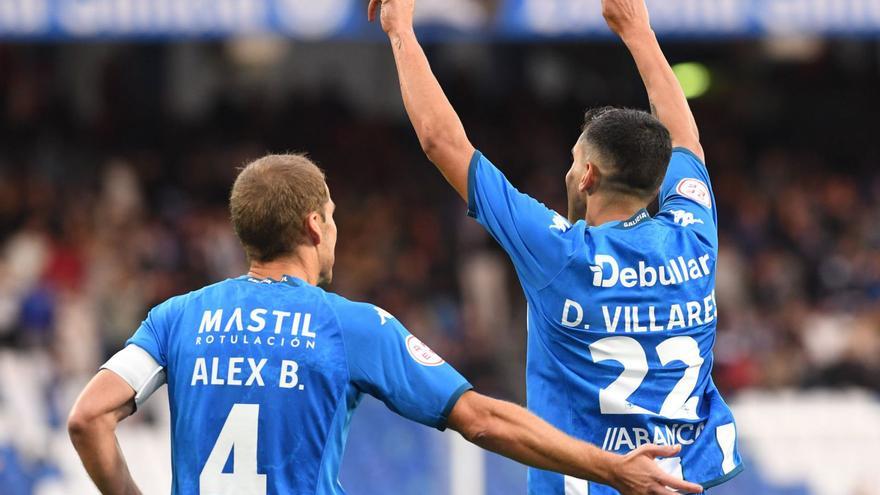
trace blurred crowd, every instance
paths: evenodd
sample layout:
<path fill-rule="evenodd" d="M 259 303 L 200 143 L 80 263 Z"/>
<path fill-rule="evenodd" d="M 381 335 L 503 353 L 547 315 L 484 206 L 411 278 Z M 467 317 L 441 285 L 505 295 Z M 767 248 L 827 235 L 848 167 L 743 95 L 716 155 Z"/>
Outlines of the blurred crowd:
<path fill-rule="evenodd" d="M 167 46 L 96 47 L 0 47 L 0 345 L 18 352 L 47 354 L 54 377 L 88 376 L 131 335 L 151 307 L 169 297 L 246 271 L 246 262 L 228 223 L 226 198 L 238 167 L 268 152 L 307 151 L 326 171 L 337 209 L 340 236 L 333 290 L 350 298 L 375 302 L 393 313 L 483 390 L 520 400 L 522 394 L 526 309 L 513 271 L 496 244 L 466 215 L 464 206 L 425 159 L 398 103 L 393 69 L 382 45 L 365 49 L 375 68 L 335 74 L 341 48 L 301 47 L 287 56 L 296 69 L 262 78 L 226 48 L 208 45 L 175 50 Z M 830 49 L 808 62 L 755 64 L 758 47 L 671 48 L 674 57 L 701 57 L 720 70 L 713 92 L 695 103 L 716 192 L 721 230 L 718 288 L 720 313 L 715 378 L 727 393 L 756 388 L 859 386 L 880 392 L 880 143 L 876 140 L 880 76 L 875 47 L 873 59 L 856 64 Z M 638 78 L 619 47 L 435 47 L 430 54 L 475 143 L 522 189 L 561 211 L 565 208 L 563 179 L 584 108 L 602 104 L 645 106 Z M 181 102 L 176 84 L 205 98 Z M 328 70 L 296 64 L 295 60 L 325 60 Z M 191 77 L 189 59 L 197 55 L 200 78 Z M 287 80 L 297 91 L 278 90 Z"/>

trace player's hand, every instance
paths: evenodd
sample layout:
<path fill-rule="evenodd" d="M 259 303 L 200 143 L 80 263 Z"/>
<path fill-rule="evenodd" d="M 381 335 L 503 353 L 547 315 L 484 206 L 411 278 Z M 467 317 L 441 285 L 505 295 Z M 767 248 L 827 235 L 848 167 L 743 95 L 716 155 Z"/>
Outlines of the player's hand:
<path fill-rule="evenodd" d="M 690 494 L 703 493 L 703 488 L 699 485 L 681 480 L 663 471 L 654 460 L 658 458 L 671 457 L 679 453 L 681 446 L 662 446 L 650 444 L 638 448 L 622 458 L 613 468 L 613 475 L 612 486 L 623 495 L 647 495 L 668 494 L 676 492 Z"/>
<path fill-rule="evenodd" d="M 383 30 L 389 35 L 413 30 L 414 0 L 370 0 L 368 7 L 368 18 L 370 22 L 374 21 L 378 15 L 381 19 L 381 25 Z"/>
<path fill-rule="evenodd" d="M 651 29 L 649 15 L 645 0 L 602 0 L 602 7 L 603 15 L 610 29 L 620 36 L 624 36 L 633 32 L 649 31 Z"/>

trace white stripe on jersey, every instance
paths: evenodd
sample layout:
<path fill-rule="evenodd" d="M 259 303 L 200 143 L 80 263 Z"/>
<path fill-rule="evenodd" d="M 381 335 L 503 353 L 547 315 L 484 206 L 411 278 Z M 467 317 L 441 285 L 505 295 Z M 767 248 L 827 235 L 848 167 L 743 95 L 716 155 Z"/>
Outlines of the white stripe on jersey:
<path fill-rule="evenodd" d="M 662 470 L 671 475 L 679 479 L 683 479 L 683 472 L 681 464 L 681 457 L 673 457 L 671 458 L 664 458 L 656 459 L 655 461 Z"/>
<path fill-rule="evenodd" d="M 722 467 L 724 474 L 728 474 L 736 468 L 734 456 L 734 451 L 736 443 L 736 431 L 734 423 L 727 423 L 716 428 L 716 438 L 723 454 Z"/>
<path fill-rule="evenodd" d="M 589 482 L 565 475 L 564 479 L 565 495 L 589 495 Z"/>

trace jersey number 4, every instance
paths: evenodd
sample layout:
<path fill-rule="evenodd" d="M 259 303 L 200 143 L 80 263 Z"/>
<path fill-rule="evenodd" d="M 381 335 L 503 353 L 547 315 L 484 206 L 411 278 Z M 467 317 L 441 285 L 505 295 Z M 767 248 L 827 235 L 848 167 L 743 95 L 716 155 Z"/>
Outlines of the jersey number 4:
<path fill-rule="evenodd" d="M 595 362 L 610 360 L 618 362 L 625 367 L 619 377 L 606 388 L 600 390 L 599 394 L 600 410 L 602 414 L 643 414 L 659 416 L 671 419 L 698 419 L 697 410 L 699 398 L 690 396 L 696 386 L 704 359 L 701 357 L 698 344 L 692 337 L 683 336 L 670 338 L 659 344 L 656 349 L 661 364 L 665 366 L 674 361 L 680 361 L 687 365 L 684 374 L 663 402 L 659 414 L 630 403 L 629 398 L 639 387 L 648 373 L 649 368 L 645 350 L 635 338 L 618 336 L 600 339 L 589 346 L 592 357 Z"/>
<path fill-rule="evenodd" d="M 264 495 L 268 492 L 266 474 L 258 474 L 257 463 L 257 445 L 259 410 L 259 404 L 234 404 L 224 424 L 200 475 L 200 495 Z M 233 466 L 231 474 L 222 472 L 231 452 L 233 456 Z"/>

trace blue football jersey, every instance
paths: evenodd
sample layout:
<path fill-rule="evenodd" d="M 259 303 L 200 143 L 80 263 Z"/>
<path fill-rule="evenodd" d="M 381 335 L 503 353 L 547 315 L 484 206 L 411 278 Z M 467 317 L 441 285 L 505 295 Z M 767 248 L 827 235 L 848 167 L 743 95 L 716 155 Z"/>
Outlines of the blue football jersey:
<path fill-rule="evenodd" d="M 717 219 L 711 185 L 705 165 L 691 151 L 675 149 L 660 191 L 660 212 L 653 218 L 643 209 L 627 220 L 591 227 L 581 220 L 572 226 L 565 218 L 514 188 L 493 164 L 476 151 L 469 170 L 469 214 L 478 220 L 504 248 L 514 262 L 528 305 L 527 391 L 529 408 L 561 430 L 613 452 L 626 453 L 646 443 L 683 445 L 680 457 L 658 461 L 666 470 L 708 488 L 730 479 L 742 469 L 733 416 L 710 378 L 716 329 L 715 270 L 718 250 Z M 608 487 L 534 469 L 529 471 L 529 494 L 606 495 L 618 493 Z"/>
<path fill-rule="evenodd" d="M 147 351 L 166 371 L 171 414 L 173 495 L 327 495 L 344 493 L 337 476 L 352 414 L 365 392 L 377 398 L 398 414 L 428 426 L 444 429 L 448 414 L 459 397 L 471 387 L 465 379 L 402 326 L 392 315 L 374 305 L 352 302 L 290 276 L 277 281 L 244 277 L 227 280 L 169 300 L 153 309 L 129 342 Z"/>

